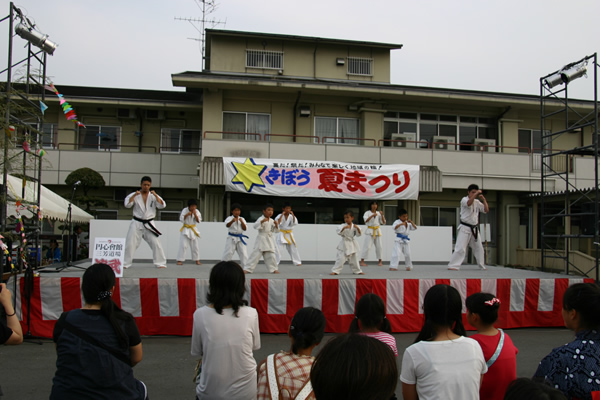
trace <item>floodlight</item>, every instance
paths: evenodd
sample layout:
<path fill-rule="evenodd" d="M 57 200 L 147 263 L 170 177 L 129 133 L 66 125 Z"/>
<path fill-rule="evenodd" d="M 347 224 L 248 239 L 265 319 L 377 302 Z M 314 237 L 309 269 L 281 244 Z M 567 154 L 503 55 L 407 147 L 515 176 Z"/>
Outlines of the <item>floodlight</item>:
<path fill-rule="evenodd" d="M 47 35 L 37 31 L 30 26 L 27 26 L 19 22 L 15 27 L 15 32 L 21 37 L 37 47 L 38 47 L 48 54 L 52 55 L 56 48 L 57 44 L 49 40 Z"/>
<path fill-rule="evenodd" d="M 561 71 L 560 75 L 562 79 L 566 84 L 576 79 L 586 75 L 587 71 L 587 67 L 586 63 L 581 63 L 566 70 Z"/>
<path fill-rule="evenodd" d="M 545 79 L 544 78 L 544 82 L 550 89 L 556 86 L 564 83 L 563 79 L 560 73 L 555 73 L 557 74 L 552 75 Z"/>

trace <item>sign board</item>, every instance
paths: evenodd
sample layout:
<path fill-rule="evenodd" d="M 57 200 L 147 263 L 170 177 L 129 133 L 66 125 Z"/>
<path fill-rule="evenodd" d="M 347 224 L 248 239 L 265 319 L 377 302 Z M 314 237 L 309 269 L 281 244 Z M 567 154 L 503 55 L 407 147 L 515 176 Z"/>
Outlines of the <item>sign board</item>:
<path fill-rule="evenodd" d="M 92 257 L 93 263 L 100 263 L 109 265 L 115 273 L 115 277 L 122 277 L 123 275 L 124 254 L 125 246 L 125 238 L 115 238 L 97 237 L 95 240 L 92 252 Z"/>

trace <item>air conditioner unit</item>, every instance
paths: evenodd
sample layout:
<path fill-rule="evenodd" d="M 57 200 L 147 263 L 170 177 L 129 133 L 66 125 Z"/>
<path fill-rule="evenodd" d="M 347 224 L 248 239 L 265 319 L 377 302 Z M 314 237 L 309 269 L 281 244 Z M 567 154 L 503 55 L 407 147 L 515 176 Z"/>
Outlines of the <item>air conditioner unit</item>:
<path fill-rule="evenodd" d="M 433 136 L 432 140 L 433 148 L 437 150 L 456 150 L 456 140 L 454 137 L 446 136 Z"/>
<path fill-rule="evenodd" d="M 403 133 L 391 133 L 391 141 L 392 139 L 391 145 L 392 147 L 409 148 L 416 148 L 416 133 L 410 132 Z"/>
<path fill-rule="evenodd" d="M 145 118 L 148 120 L 164 120 L 165 118 L 165 112 L 162 110 L 146 110 L 145 113 Z"/>
<path fill-rule="evenodd" d="M 117 118 L 122 119 L 132 119 L 136 118 L 136 114 L 134 109 L 128 108 L 118 108 L 117 111 Z"/>
<path fill-rule="evenodd" d="M 497 140 L 493 139 L 475 138 L 473 141 L 474 146 L 474 150 L 478 150 L 492 152 L 496 152 L 496 148 L 494 146 L 496 145 L 496 141 Z M 481 146 L 478 149 L 477 146 Z M 484 146 L 489 146 L 487 147 Z"/>

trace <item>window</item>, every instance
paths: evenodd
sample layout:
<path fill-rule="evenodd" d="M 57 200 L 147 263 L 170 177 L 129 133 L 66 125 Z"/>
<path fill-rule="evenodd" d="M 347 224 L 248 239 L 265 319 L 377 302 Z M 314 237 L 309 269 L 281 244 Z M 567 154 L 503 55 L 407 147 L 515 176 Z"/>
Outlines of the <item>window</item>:
<path fill-rule="evenodd" d="M 89 125 L 84 128 L 79 127 L 78 136 L 78 144 L 79 150 L 90 150 L 113 151 L 120 151 L 121 127 L 93 125 Z"/>
<path fill-rule="evenodd" d="M 272 69 L 283 70 L 283 51 L 254 50 L 248 49 L 246 52 L 246 67 L 249 68 Z"/>
<path fill-rule="evenodd" d="M 456 237 L 456 229 L 458 221 L 458 208 L 442 207 L 420 207 L 420 224 L 424 226 L 451 226 L 452 228 L 453 242 Z"/>
<path fill-rule="evenodd" d="M 182 153 L 199 154 L 201 151 L 201 130 L 172 129 L 168 128 L 163 128 L 161 131 L 161 146 L 160 148 L 162 153 Z"/>
<path fill-rule="evenodd" d="M 118 219 L 118 210 L 104 209 L 97 209 L 95 210 L 94 211 L 96 220 L 97 219 L 110 220 L 114 220 Z"/>
<path fill-rule="evenodd" d="M 238 112 L 223 112 L 223 131 L 228 133 L 223 134 L 223 139 L 250 140 L 262 140 L 262 135 L 270 133 L 270 114 L 265 114 Z M 243 133 L 248 133 L 248 135 L 243 135 Z"/>
<path fill-rule="evenodd" d="M 530 152 L 538 154 L 542 152 L 542 134 L 540 130 L 522 129 L 518 129 L 518 140 L 519 152 L 523 152 L 526 153 Z M 547 143 L 547 148 L 551 149 L 551 142 Z M 549 132 L 545 133 L 549 135 Z"/>
<path fill-rule="evenodd" d="M 56 148 L 57 144 L 57 138 L 58 124 L 44 123 L 41 130 L 42 136 L 42 144 L 43 148 L 48 148 L 52 149 Z"/>
<path fill-rule="evenodd" d="M 348 57 L 348 75 L 353 75 L 372 76 L 373 64 L 373 59 L 369 58 Z"/>
<path fill-rule="evenodd" d="M 322 117 L 315 117 L 315 135 L 320 137 L 322 143 L 347 144 L 359 144 L 359 132 L 359 120 L 350 118 Z"/>
<path fill-rule="evenodd" d="M 163 210 L 159 211 L 159 217 L 160 221 L 179 221 L 180 213 L 179 211 L 161 211 Z"/>

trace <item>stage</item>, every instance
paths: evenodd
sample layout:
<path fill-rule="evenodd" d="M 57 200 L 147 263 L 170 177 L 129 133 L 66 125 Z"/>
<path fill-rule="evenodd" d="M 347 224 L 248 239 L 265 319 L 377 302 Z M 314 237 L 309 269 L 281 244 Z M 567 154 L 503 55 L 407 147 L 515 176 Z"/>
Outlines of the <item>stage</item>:
<path fill-rule="evenodd" d="M 463 265 L 460 271 L 449 271 L 445 264 L 415 264 L 413 271 L 405 271 L 401 263 L 399 271 L 388 271 L 389 263 L 380 268 L 373 260 L 363 270 L 366 275 L 353 275 L 347 264 L 339 276 L 328 275 L 334 263 L 310 262 L 297 267 L 286 261 L 282 261 L 279 274 L 269 274 L 261 261 L 254 273 L 246 275 L 247 301 L 259 311 L 261 333 L 286 333 L 292 316 L 300 307 L 311 306 L 321 309 L 327 318 L 327 332 L 346 332 L 352 319 L 355 302 L 365 293 L 372 292 L 382 297 L 386 303 L 388 316 L 394 332 L 415 332 L 420 330 L 423 321 L 422 303 L 426 290 L 438 283 L 447 283 L 457 288 L 463 297 L 481 291 L 493 293 L 502 301 L 497 327 L 504 328 L 564 326 L 561 314 L 563 293 L 570 284 L 581 282 L 593 282 L 592 279 L 493 266 L 482 272 L 476 265 Z M 171 259 L 166 269 L 156 269 L 149 260 L 135 260 L 133 266 L 126 270 L 123 278 L 118 279 L 113 298 L 123 309 L 133 314 L 142 335 L 190 335 L 192 331 L 192 317 L 195 309 L 205 304 L 210 269 L 217 261 L 204 261 L 200 267 L 190 261 L 179 267 Z M 27 293 L 22 274 L 17 277 L 17 314 L 22 322 L 24 331 L 36 336 L 51 337 L 54 325 L 62 312 L 81 307 L 80 281 L 84 269 L 70 267 L 59 272 L 53 267 L 36 270 L 31 293 L 31 314 L 29 330 L 27 326 Z M 91 264 L 88 260 L 75 265 L 85 268 Z M 12 290 L 14 283 L 12 277 L 7 286 Z"/>

